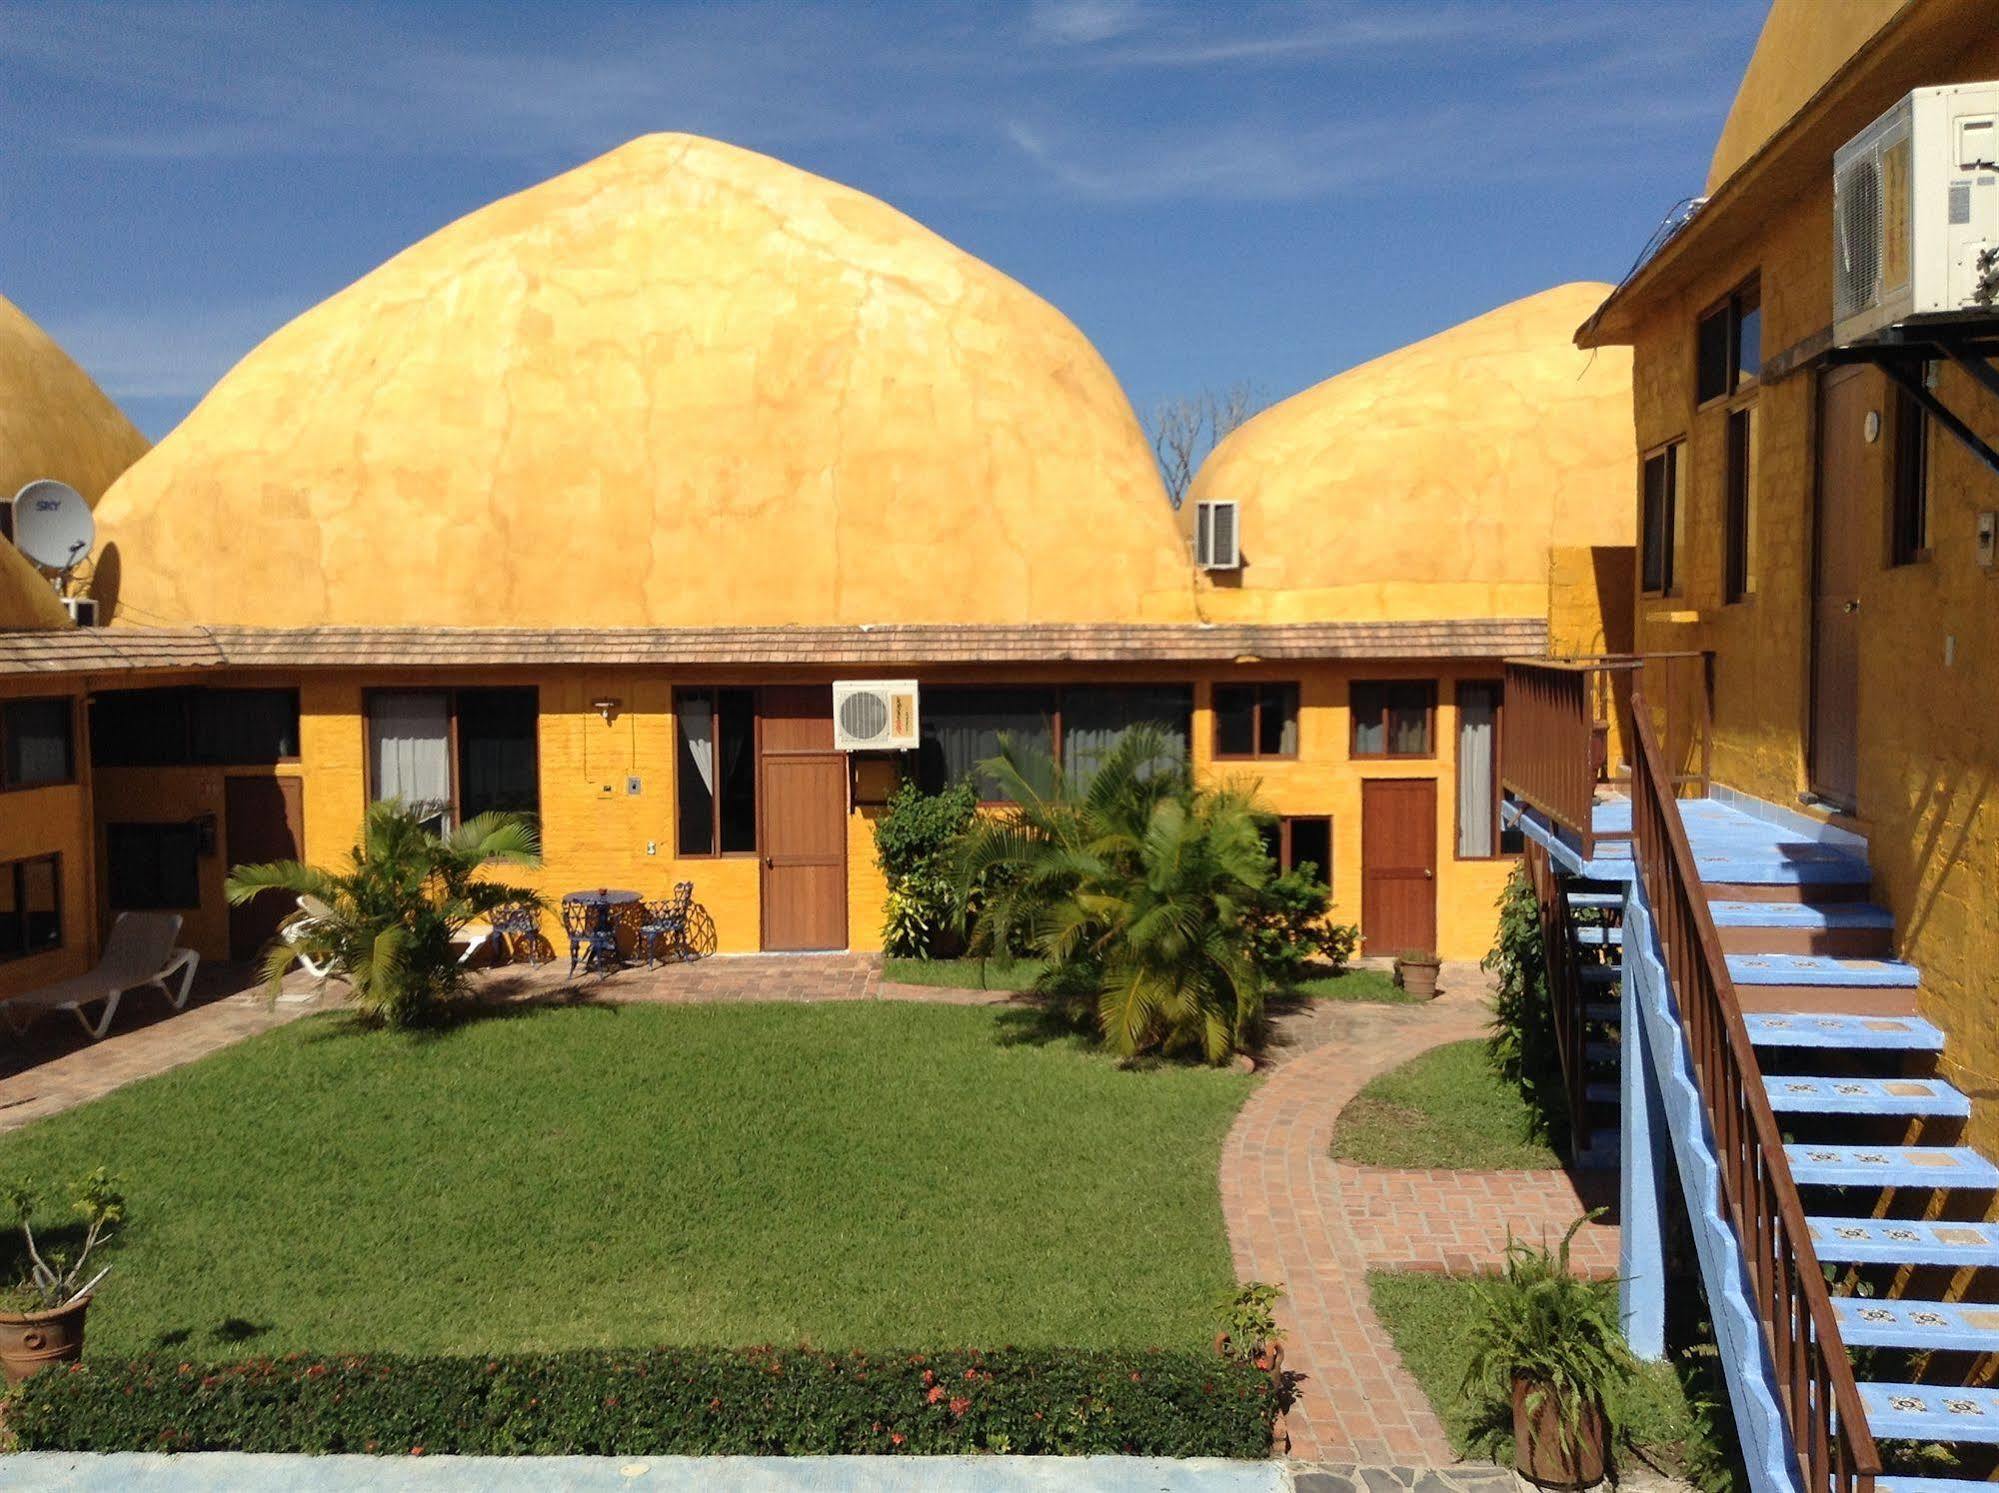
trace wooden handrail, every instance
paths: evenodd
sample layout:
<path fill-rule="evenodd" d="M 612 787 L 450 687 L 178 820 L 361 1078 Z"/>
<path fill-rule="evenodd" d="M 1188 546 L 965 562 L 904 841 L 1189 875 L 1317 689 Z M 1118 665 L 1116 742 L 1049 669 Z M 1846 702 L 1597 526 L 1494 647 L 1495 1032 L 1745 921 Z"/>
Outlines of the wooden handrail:
<path fill-rule="evenodd" d="M 1632 796 L 1637 864 L 1652 911 L 1656 939 L 1673 987 L 1719 1164 L 1720 1190 L 1749 1274 L 1752 1306 L 1761 1321 L 1806 1493 L 1872 1493 L 1880 1462 L 1775 1119 L 1702 885 L 1663 749 L 1641 694 L 1634 694 Z"/>

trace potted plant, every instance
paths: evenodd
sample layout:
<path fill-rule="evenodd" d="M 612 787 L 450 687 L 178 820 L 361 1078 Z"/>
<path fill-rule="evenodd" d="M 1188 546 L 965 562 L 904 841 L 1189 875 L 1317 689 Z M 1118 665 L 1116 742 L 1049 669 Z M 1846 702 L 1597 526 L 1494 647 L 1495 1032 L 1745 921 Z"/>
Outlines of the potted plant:
<path fill-rule="evenodd" d="M 9 1386 L 16 1385 L 50 1363 L 77 1361 L 82 1351 L 86 1315 L 94 1290 L 111 1268 L 107 1265 L 85 1279 L 93 1254 L 125 1218 L 124 1199 L 102 1166 L 76 1184 L 71 1209 L 84 1225 L 83 1239 L 74 1252 L 41 1245 L 30 1222 L 37 1201 L 29 1191 L 16 1186 L 6 1194 L 24 1242 L 27 1271 L 21 1283 L 0 1295 L 0 1372 Z"/>
<path fill-rule="evenodd" d="M 1471 1351 L 1464 1382 L 1465 1393 L 1494 1408 L 1510 1405 L 1517 1472 L 1545 1488 L 1587 1488 L 1604 1479 L 1615 1424 L 1612 1417 L 1635 1366 L 1619 1325 L 1618 1282 L 1585 1280 L 1570 1268 L 1571 1240 L 1592 1214 L 1572 1224 L 1555 1251 L 1509 1239 L 1503 1273 L 1477 1285 L 1483 1310 L 1469 1325 Z"/>
<path fill-rule="evenodd" d="M 1216 1350 L 1224 1357 L 1242 1359 L 1267 1372 L 1281 1371 L 1284 1349 L 1278 1335 L 1273 1305 L 1282 1294 L 1282 1286 L 1252 1280 L 1222 1299 L 1221 1308 L 1223 1327 L 1215 1339 Z"/>
<path fill-rule="evenodd" d="M 1410 995 L 1428 1000 L 1436 995 L 1441 960 L 1433 951 L 1404 951 L 1396 957 L 1395 966 L 1397 981 Z"/>

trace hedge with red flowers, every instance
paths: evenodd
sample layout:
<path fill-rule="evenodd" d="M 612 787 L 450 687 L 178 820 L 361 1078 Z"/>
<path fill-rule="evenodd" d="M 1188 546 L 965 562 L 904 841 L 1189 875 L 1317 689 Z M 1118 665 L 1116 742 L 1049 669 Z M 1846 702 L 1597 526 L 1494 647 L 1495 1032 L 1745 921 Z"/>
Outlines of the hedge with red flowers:
<path fill-rule="evenodd" d="M 22 1450 L 537 1455 L 654 1455 L 894 1453 L 1123 1454 L 1265 1458 L 1283 1393 L 1262 1372 L 1209 1354 L 1062 1350 L 829 1355 L 809 1350 L 663 1349 L 637 1352 L 593 1351 L 495 1357 L 300 1356 L 201 1366 L 162 1356 L 51 1368 L 27 1381 L 5 1405 L 5 1423 Z"/>

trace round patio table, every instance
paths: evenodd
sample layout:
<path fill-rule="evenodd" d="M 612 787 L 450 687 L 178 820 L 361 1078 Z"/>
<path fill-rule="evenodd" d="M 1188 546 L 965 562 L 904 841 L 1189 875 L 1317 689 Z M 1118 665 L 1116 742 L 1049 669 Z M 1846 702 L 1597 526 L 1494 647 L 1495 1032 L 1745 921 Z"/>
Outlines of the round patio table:
<path fill-rule="evenodd" d="M 601 888 L 594 891 L 582 891 L 565 894 L 562 900 L 565 906 L 574 905 L 587 909 L 587 927 L 594 933 L 607 933 L 615 922 L 620 910 L 637 905 L 642 899 L 641 894 L 634 890 Z M 598 961 L 599 948 L 593 938 L 585 966 L 595 966 Z M 622 957 L 613 954 L 614 961 L 622 964 Z M 572 971 L 575 962 L 572 954 Z"/>

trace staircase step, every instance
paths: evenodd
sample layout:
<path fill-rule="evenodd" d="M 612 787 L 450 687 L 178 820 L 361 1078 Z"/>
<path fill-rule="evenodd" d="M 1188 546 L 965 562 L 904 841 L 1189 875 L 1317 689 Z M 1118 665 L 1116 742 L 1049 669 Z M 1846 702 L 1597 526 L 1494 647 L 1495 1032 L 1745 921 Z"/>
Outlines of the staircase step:
<path fill-rule="evenodd" d="M 1794 1179 L 1800 1185 L 1879 1187 L 1989 1189 L 1999 1188 L 1999 1169 L 1972 1147 L 1943 1147 L 1793 1144 L 1784 1147 Z"/>
<path fill-rule="evenodd" d="M 1943 1080 L 1901 1078 L 1881 1079 L 1781 1075 L 1764 1079 L 1771 1108 L 1778 1113 L 1920 1116 L 1963 1118 L 1971 1114 L 1970 1099 Z"/>
<path fill-rule="evenodd" d="M 1863 1382 L 1858 1386 L 1871 1432 L 1878 1439 L 1903 1439 L 1930 1442 L 1954 1442 L 1999 1443 L 1999 1390 L 1878 1382 Z"/>
<path fill-rule="evenodd" d="M 1591 1041 L 1584 1044 L 1584 1053 L 1586 1061 L 1592 1063 L 1615 1063 L 1618 1059 L 1621 1044 L 1604 1041 Z"/>
<path fill-rule="evenodd" d="M 1945 1035 L 1929 1022 L 1918 1016 L 1868 1016 L 1805 1012 L 1747 1012 L 1743 1017 L 1750 1037 L 1757 1046 L 1862 1051 L 1943 1051 Z"/>
<path fill-rule="evenodd" d="M 1824 987 L 1915 988 L 1921 983 L 1917 967 L 1899 960 L 1875 959 L 1843 959 L 1816 954 L 1765 954 L 1730 954 L 1725 957 L 1730 976 L 1737 985 L 1775 985 Z"/>
<path fill-rule="evenodd" d="M 1894 917 L 1885 909 L 1866 901 L 1819 901 L 1786 903 L 1721 899 L 1708 904 L 1725 954 L 1791 953 L 1823 955 L 1856 959 L 1885 958 L 1894 953 Z"/>
<path fill-rule="evenodd" d="M 1582 965 L 1578 972 L 1580 981 L 1585 987 L 1600 989 L 1617 986 L 1621 978 L 1621 968 L 1615 965 L 1599 964 Z"/>
<path fill-rule="evenodd" d="M 1820 903 L 1715 900 L 1708 903 L 1716 927 L 1796 928 L 1816 931 L 1839 928 L 1894 928 L 1893 916 L 1885 909 L 1872 903 L 1852 901 Z"/>
<path fill-rule="evenodd" d="M 1614 1106 L 1622 1104 L 1619 1086 L 1616 1082 L 1596 1081 L 1585 1085 L 1585 1097 L 1590 1103 Z"/>
<path fill-rule="evenodd" d="M 1967 1267 L 1999 1267 L 1999 1224 L 1816 1216 L 1807 1220 L 1814 1248 L 1821 1262 L 1834 1263 Z"/>
<path fill-rule="evenodd" d="M 1621 1021 L 1621 1007 L 1618 1003 L 1609 1001 L 1591 1001 L 1584 1004 L 1584 1014 L 1587 1021 L 1616 1025 Z"/>
<path fill-rule="evenodd" d="M 1993 1493 L 1993 1485 L 1990 1481 L 1905 1476 L 1884 1474 L 1875 1480 L 1875 1493 Z"/>
<path fill-rule="evenodd" d="M 1620 892 L 1598 891 L 1570 891 L 1566 894 L 1569 905 L 1572 909 L 1588 909 L 1611 910 L 1621 909 L 1624 904 L 1624 895 Z"/>
<path fill-rule="evenodd" d="M 1846 1344 L 1929 1350 L 1984 1352 L 1999 1349 L 1999 1305 L 1839 1297 L 1832 1302 Z"/>
<path fill-rule="evenodd" d="M 1580 927 L 1575 930 L 1575 937 L 1578 944 L 1588 947 L 1621 946 L 1624 942 L 1622 926 L 1610 926 L 1592 925 Z"/>

